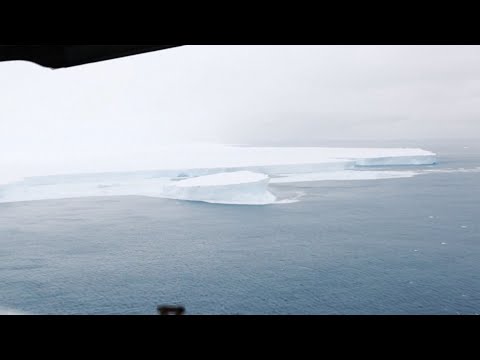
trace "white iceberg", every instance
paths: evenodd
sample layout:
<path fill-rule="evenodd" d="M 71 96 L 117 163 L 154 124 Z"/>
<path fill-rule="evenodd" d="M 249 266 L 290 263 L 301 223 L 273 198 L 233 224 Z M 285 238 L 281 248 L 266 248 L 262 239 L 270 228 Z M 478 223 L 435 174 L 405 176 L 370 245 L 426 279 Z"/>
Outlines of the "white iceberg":
<path fill-rule="evenodd" d="M 89 167 L 73 161 L 63 166 L 50 164 L 43 169 L 43 164 L 37 164 L 37 169 L 42 168 L 42 173 L 32 170 L 22 173 L 30 176 L 21 181 L 8 182 L 19 177 L 20 173 L 10 174 L 5 186 L 1 184 L 4 178 L 0 178 L 0 202 L 9 202 L 97 196 L 113 196 L 134 195 L 204 201 L 215 203 L 246 204 L 261 204 L 280 203 L 268 189 L 269 183 L 283 183 L 303 181 L 342 180 L 363 180 L 397 178 L 414 176 L 423 172 L 400 171 L 379 171 L 378 166 L 421 165 L 433 165 L 437 160 L 434 153 L 420 149 L 384 148 L 331 148 L 309 147 L 242 147 L 219 145 L 166 146 L 153 154 L 131 154 L 116 162 L 110 158 L 103 158 L 101 153 Z M 71 169 L 77 169 L 79 173 L 72 173 Z"/>
<path fill-rule="evenodd" d="M 40 159 L 30 158 L 16 160 L 15 171 L 8 163 L 4 164 L 0 161 L 0 169 L 8 169 L 8 173 L 0 171 L 0 184 L 12 183 L 13 179 L 46 176 L 54 182 L 68 180 L 67 176 L 50 177 L 54 174 L 71 174 L 77 182 L 80 174 L 85 178 L 110 173 L 131 177 L 134 173 L 138 176 L 153 174 L 157 177 L 199 176 L 220 173 L 246 170 L 272 175 L 290 173 L 307 173 L 327 171 L 336 171 L 363 166 L 406 165 L 433 165 L 436 161 L 436 154 L 420 149 L 398 148 L 334 148 L 312 147 L 243 147 L 220 145 L 178 145 L 176 146 L 162 147 L 151 153 L 129 153 L 115 156 L 110 154 L 72 154 L 51 154 Z"/>
<path fill-rule="evenodd" d="M 245 171 L 222 173 L 198 177 L 190 179 L 178 181 L 173 184 L 166 185 L 163 190 L 163 196 L 168 198 L 213 203 L 251 205 L 262 205 L 274 203 L 276 198 L 268 189 L 269 179 L 268 175 Z"/>

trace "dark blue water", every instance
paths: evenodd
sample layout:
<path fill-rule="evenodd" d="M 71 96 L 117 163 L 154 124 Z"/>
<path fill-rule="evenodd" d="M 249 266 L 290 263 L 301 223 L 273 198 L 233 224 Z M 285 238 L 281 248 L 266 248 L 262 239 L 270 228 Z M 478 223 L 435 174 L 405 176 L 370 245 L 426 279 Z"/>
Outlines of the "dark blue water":
<path fill-rule="evenodd" d="M 480 314 L 480 173 L 439 173 L 404 179 L 288 184 L 274 187 L 277 193 L 285 195 L 297 188 L 307 193 L 301 202 L 287 205 L 257 206 L 230 206 L 140 197 L 93 198 L 0 204 L 0 307 L 40 314 L 154 314 L 157 304 L 183 304 L 191 314 Z M 440 144 L 422 147 L 439 152 L 441 163 L 435 168 L 480 167 L 479 145 L 474 144 Z"/>

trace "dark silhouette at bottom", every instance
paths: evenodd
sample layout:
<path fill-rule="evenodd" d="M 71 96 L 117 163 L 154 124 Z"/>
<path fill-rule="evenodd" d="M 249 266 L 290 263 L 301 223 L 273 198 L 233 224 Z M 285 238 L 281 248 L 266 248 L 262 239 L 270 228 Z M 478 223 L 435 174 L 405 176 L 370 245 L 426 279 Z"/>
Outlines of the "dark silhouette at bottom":
<path fill-rule="evenodd" d="M 161 305 L 157 307 L 157 313 L 160 315 L 177 315 L 177 316 L 186 314 L 185 313 L 185 308 L 182 306 L 175 306 Z"/>

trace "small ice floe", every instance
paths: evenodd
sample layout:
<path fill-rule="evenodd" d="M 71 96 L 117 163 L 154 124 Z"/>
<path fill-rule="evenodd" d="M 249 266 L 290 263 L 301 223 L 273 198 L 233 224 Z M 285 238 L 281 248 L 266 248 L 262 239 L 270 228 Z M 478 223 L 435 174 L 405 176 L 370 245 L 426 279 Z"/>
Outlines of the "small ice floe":
<path fill-rule="evenodd" d="M 434 219 L 436 217 L 432 216 L 429 216 L 430 219 Z"/>
<path fill-rule="evenodd" d="M 464 225 L 462 225 L 461 228 L 464 229 L 468 228 L 468 226 Z"/>
<path fill-rule="evenodd" d="M 412 251 L 417 252 L 420 250 L 416 249 Z"/>
<path fill-rule="evenodd" d="M 447 245 L 447 243 L 446 242 L 442 242 L 441 245 Z"/>

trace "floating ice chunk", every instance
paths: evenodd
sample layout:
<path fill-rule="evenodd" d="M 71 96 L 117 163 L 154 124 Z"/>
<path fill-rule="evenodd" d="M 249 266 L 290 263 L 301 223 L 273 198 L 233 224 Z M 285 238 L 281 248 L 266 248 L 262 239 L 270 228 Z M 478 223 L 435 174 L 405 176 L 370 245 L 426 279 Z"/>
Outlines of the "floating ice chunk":
<path fill-rule="evenodd" d="M 198 177 L 181 181 L 165 186 L 163 192 L 163 197 L 182 200 L 199 201 L 211 203 L 230 204 L 257 205 L 273 204 L 277 198 L 268 190 L 269 177 L 264 174 L 255 173 L 248 171 L 238 171 L 240 172 L 223 173 Z"/>
<path fill-rule="evenodd" d="M 299 182 L 322 181 L 340 181 L 363 180 L 393 179 L 396 178 L 409 178 L 418 174 L 416 172 L 408 171 L 369 171 L 347 170 L 342 171 L 337 171 L 302 174 L 286 174 L 281 177 L 276 178 L 272 178 L 270 182 L 273 184 Z"/>
<path fill-rule="evenodd" d="M 432 165 L 436 163 L 436 155 L 432 153 L 429 155 L 420 155 L 402 156 L 382 157 L 378 157 L 366 158 L 358 159 L 355 164 L 357 166 L 391 166 L 414 165 Z"/>
<path fill-rule="evenodd" d="M 419 171 L 420 174 L 439 173 L 479 173 L 480 171 L 480 167 L 476 167 L 474 168 L 467 168 L 447 169 L 435 169 L 423 170 Z"/>

